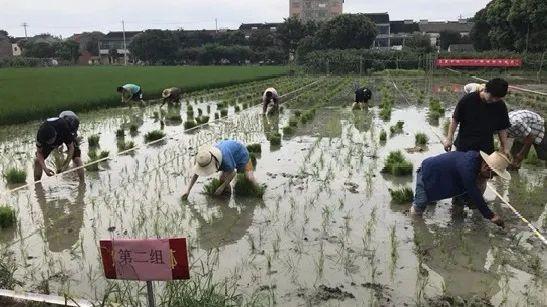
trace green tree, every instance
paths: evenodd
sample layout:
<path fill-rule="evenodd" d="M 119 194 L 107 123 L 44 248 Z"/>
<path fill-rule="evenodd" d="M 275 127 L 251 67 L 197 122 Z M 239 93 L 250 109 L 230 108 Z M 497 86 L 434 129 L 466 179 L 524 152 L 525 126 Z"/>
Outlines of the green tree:
<path fill-rule="evenodd" d="M 249 38 L 249 45 L 253 51 L 263 51 L 273 46 L 279 45 L 277 41 L 276 42 L 276 37 L 273 32 L 267 29 L 263 29 L 259 30 L 254 30 L 251 34 Z"/>
<path fill-rule="evenodd" d="M 486 16 L 486 7 L 476 13 L 473 19 L 474 25 L 470 33 L 470 38 L 472 43 L 477 51 L 485 51 L 491 49 L 491 45 L 489 37 L 489 33 L 491 28 L 487 21 Z"/>
<path fill-rule="evenodd" d="M 417 33 L 415 33 L 411 38 L 406 41 L 405 48 L 408 49 L 421 53 L 430 53 L 435 51 L 435 49 L 431 44 L 431 40 L 429 36 L 425 34 Z"/>
<path fill-rule="evenodd" d="M 157 63 L 173 63 L 176 58 L 178 46 L 178 43 L 176 38 L 171 31 L 165 30 L 148 30 L 135 37 L 128 47 L 132 55 L 136 58 L 148 63 L 154 64 Z"/>
<path fill-rule="evenodd" d="M 448 47 L 452 44 L 457 44 L 461 42 L 461 36 L 459 32 L 446 30 L 447 31 L 442 31 L 438 34 L 440 34 L 439 38 L 440 42 L 440 46 L 441 50 L 448 50 Z"/>
<path fill-rule="evenodd" d="M 76 62 L 80 54 L 79 46 L 80 47 L 79 43 L 73 40 L 67 40 L 62 42 L 54 44 L 56 58 L 57 58 L 74 63 Z"/>
<path fill-rule="evenodd" d="M 281 45 L 284 50 L 288 53 L 295 53 L 299 43 L 307 34 L 307 29 L 306 25 L 301 22 L 297 17 L 290 17 L 285 20 L 277 29 L 277 35 Z"/>
<path fill-rule="evenodd" d="M 490 43 L 494 49 L 501 49 L 512 50 L 515 37 L 510 24 L 509 25 L 508 17 L 512 4 L 512 0 L 494 0 L 487 5 L 486 19 L 491 28 L 489 34 Z"/>
<path fill-rule="evenodd" d="M 315 36 L 318 46 L 322 49 L 334 49 L 371 48 L 377 34 L 376 26 L 370 18 L 363 14 L 342 14 L 325 23 L 320 27 Z"/>
<path fill-rule="evenodd" d="M 514 0 L 508 15 L 507 18 L 513 32 L 514 41 L 513 44 L 514 49 L 518 51 L 545 51 L 547 44 L 547 2 L 543 0 Z"/>
<path fill-rule="evenodd" d="M 47 42 L 43 41 L 26 41 L 23 45 L 23 54 L 25 57 L 46 58 L 53 58 L 55 55 L 55 47 L 51 44 Z"/>

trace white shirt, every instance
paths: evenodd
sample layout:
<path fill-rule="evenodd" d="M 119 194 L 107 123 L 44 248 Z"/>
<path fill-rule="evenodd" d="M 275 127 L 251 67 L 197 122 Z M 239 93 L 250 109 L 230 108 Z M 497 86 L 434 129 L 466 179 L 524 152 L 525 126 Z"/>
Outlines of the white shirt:
<path fill-rule="evenodd" d="M 544 120 L 539 114 L 526 110 L 517 110 L 509 113 L 509 118 L 512 126 L 508 130 L 508 135 L 509 137 L 521 140 L 525 138 L 531 134 L 535 136 L 534 141 L 535 144 L 540 144 L 544 138 L 545 132 Z"/>
<path fill-rule="evenodd" d="M 470 83 L 466 85 L 465 85 L 463 89 L 463 91 L 466 95 L 467 94 L 474 92 L 477 92 L 482 90 L 486 87 L 485 86 L 484 84 L 474 83 Z"/>

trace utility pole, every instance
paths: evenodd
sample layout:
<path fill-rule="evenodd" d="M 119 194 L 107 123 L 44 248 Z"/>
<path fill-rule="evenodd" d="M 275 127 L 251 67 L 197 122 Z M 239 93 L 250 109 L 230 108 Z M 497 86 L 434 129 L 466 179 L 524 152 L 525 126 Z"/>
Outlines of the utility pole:
<path fill-rule="evenodd" d="M 28 38 L 27 31 L 28 24 L 25 22 L 24 21 L 21 25 L 24 29 L 25 34 L 25 38 Z"/>
<path fill-rule="evenodd" d="M 122 25 L 123 37 L 124 59 L 124 65 L 127 66 L 127 50 L 126 41 L 125 28 L 125 24 L 123 18 L 122 21 Z"/>

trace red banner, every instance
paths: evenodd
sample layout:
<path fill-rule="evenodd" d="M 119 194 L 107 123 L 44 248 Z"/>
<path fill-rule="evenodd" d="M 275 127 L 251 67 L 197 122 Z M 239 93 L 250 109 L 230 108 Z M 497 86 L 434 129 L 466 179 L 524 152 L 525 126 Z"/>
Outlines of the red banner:
<path fill-rule="evenodd" d="M 522 66 L 522 59 L 437 59 L 436 62 L 437 67 L 518 67 Z"/>
<path fill-rule="evenodd" d="M 116 240 L 100 240 L 100 247 L 105 277 L 108 279 L 116 279 L 150 281 L 166 280 L 189 279 L 189 269 L 186 238 L 175 238 L 171 239 L 129 240 L 124 239 Z"/>

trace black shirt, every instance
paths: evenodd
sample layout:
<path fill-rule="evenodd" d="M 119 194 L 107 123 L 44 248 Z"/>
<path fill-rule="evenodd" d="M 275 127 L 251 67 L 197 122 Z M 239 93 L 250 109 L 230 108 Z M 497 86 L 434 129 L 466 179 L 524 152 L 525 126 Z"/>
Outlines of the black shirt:
<path fill-rule="evenodd" d="M 360 88 L 355 91 L 356 101 L 359 102 L 367 101 L 371 98 L 372 94 L 372 92 L 367 88 Z"/>
<path fill-rule="evenodd" d="M 505 104 L 502 100 L 492 103 L 487 103 L 481 100 L 479 92 L 474 92 L 464 96 L 459 102 L 454 112 L 453 117 L 460 125 L 459 133 L 454 143 L 458 151 L 467 151 L 471 150 L 478 151 L 483 151 L 490 155 L 494 150 L 493 134 L 497 131 L 503 130 L 510 127 L 510 123 L 507 108 Z"/>
<path fill-rule="evenodd" d="M 69 145 L 75 141 L 76 133 L 69 127 L 68 122 L 61 118 L 49 118 L 43 123 L 41 125 L 39 129 L 45 129 L 49 126 L 53 127 L 56 131 L 56 135 L 55 140 L 53 144 L 48 144 L 47 141 L 49 140 L 41 139 L 37 136 L 36 146 L 41 148 L 48 149 L 52 149 L 57 147 L 63 144 Z M 40 133 L 37 134 L 40 135 Z"/>

